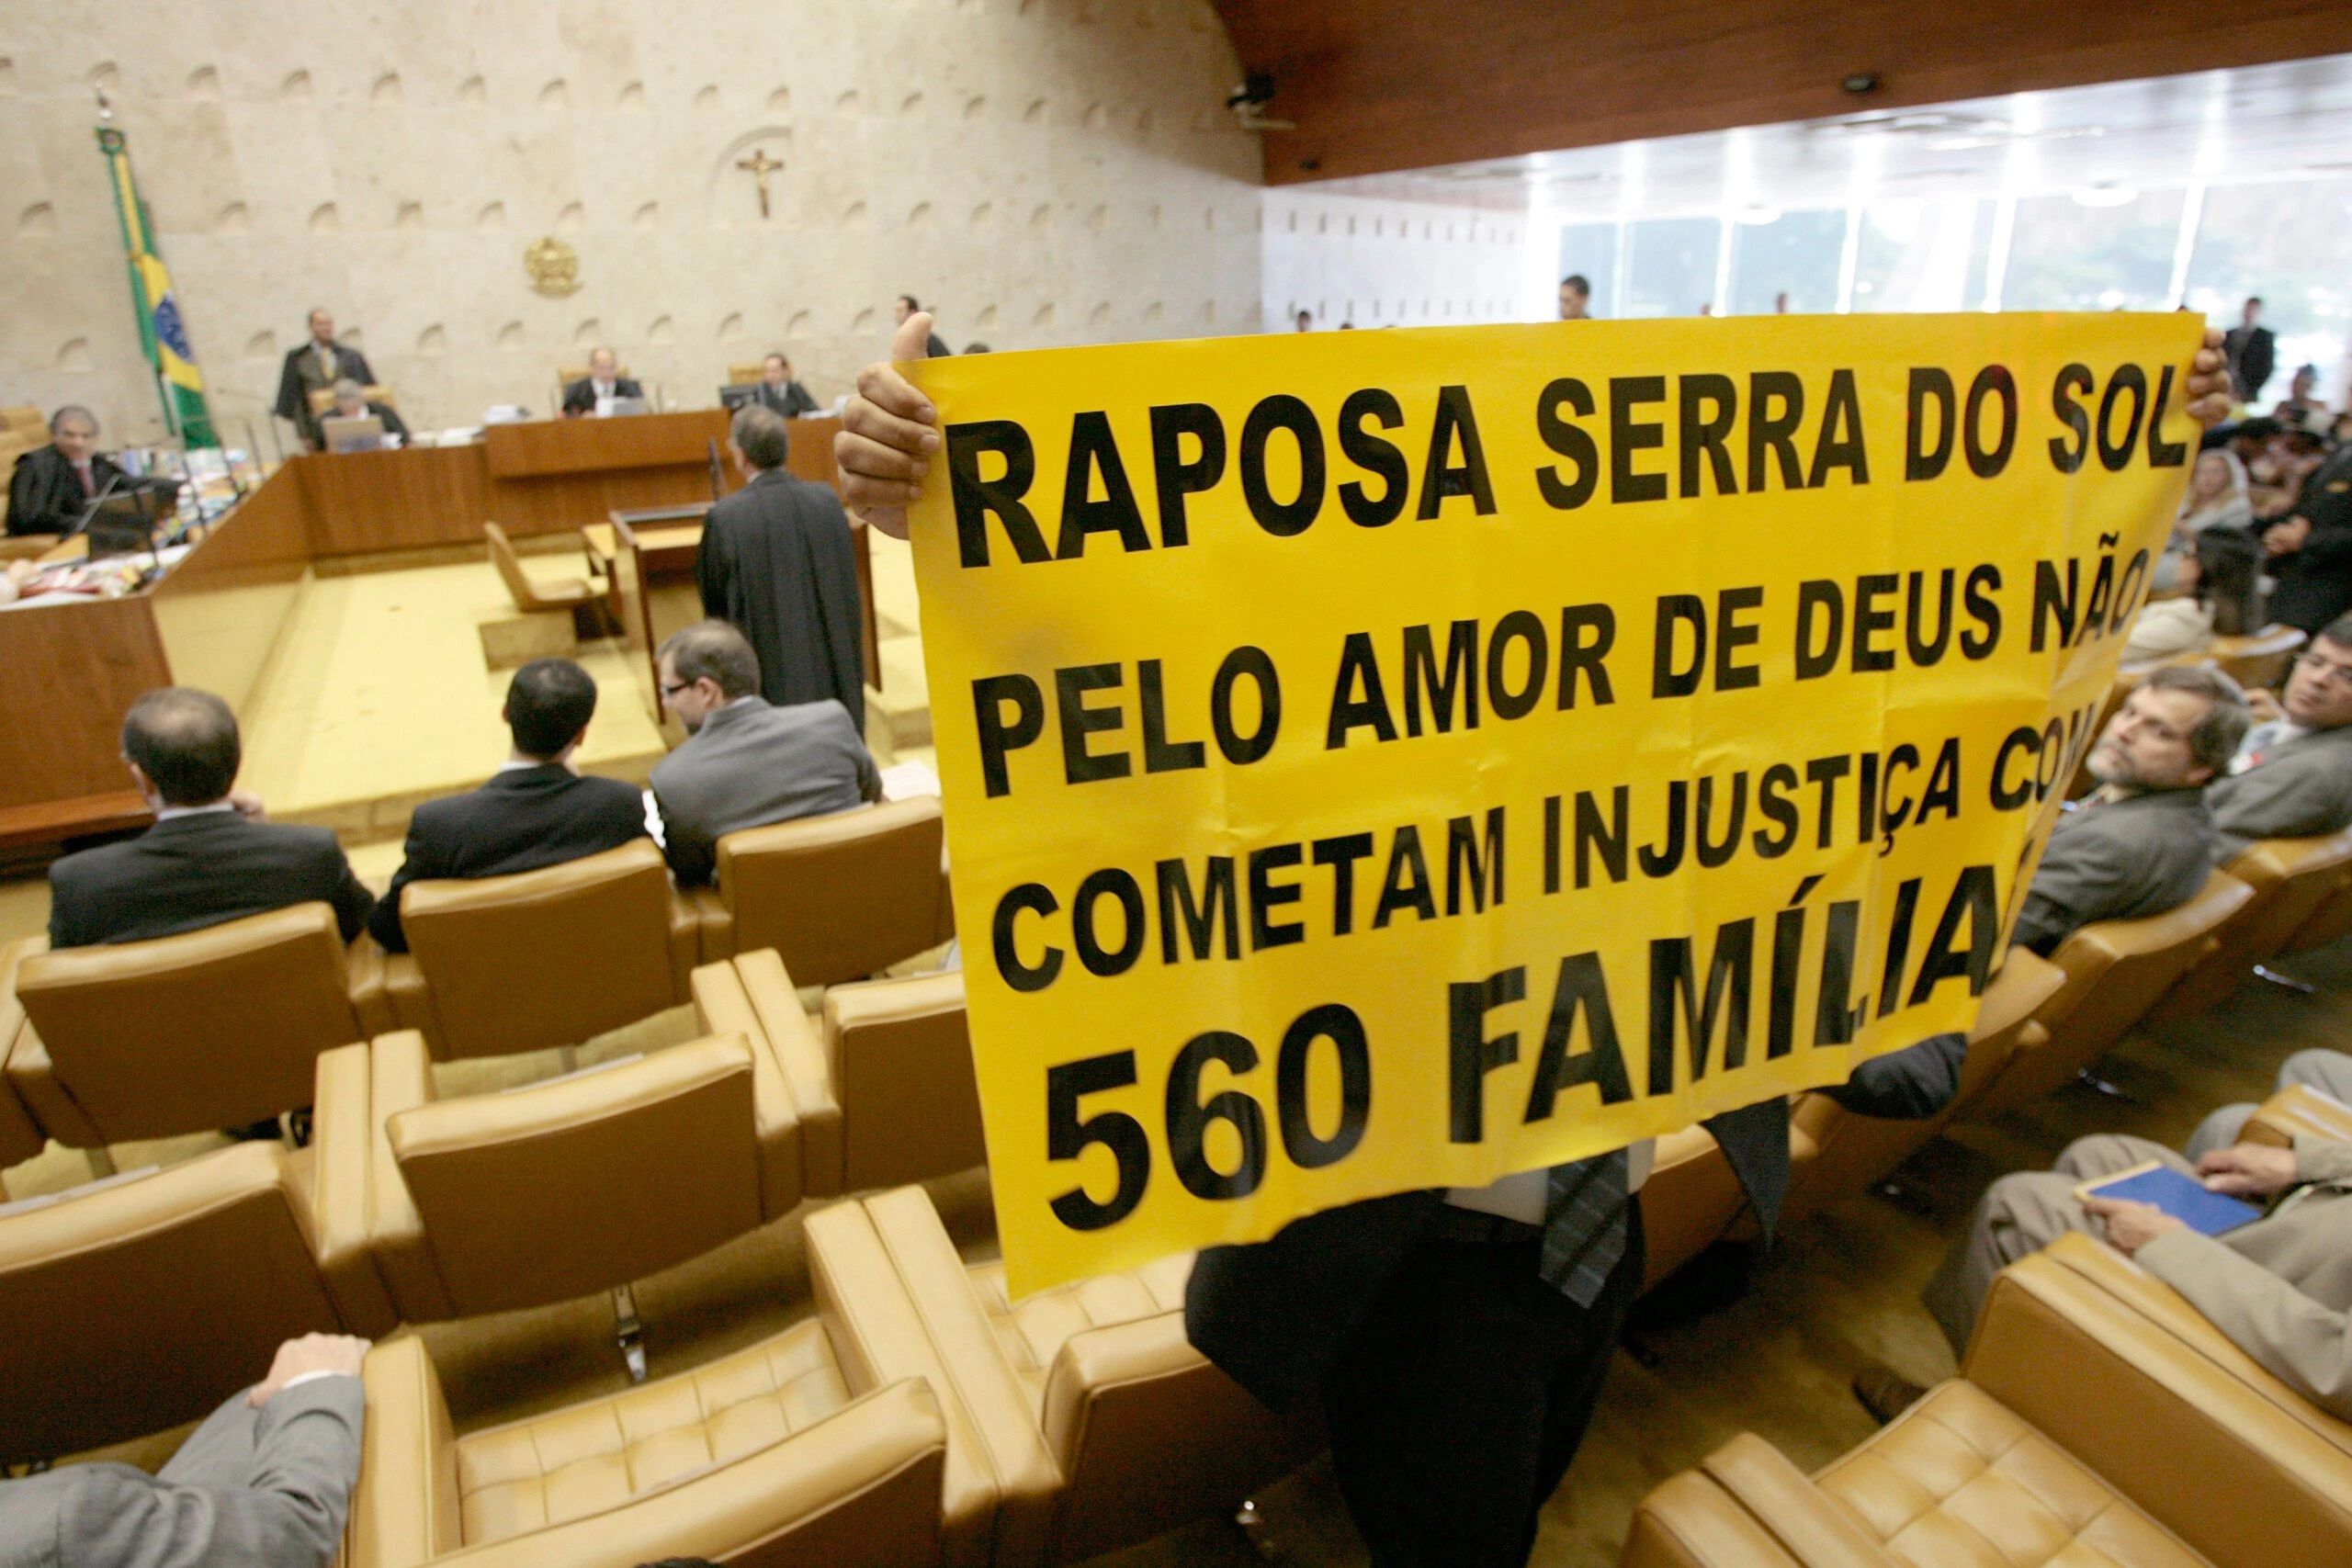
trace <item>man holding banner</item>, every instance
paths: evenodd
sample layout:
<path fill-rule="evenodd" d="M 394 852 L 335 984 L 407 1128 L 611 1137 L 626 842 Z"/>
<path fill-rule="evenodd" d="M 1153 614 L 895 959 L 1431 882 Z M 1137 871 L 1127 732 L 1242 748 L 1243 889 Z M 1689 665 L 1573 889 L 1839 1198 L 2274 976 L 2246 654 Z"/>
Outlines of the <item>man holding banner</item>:
<path fill-rule="evenodd" d="M 1769 1237 L 1787 1177 L 1786 1094 L 1836 1084 L 1968 1027 L 2095 721 L 2196 435 L 2227 403 L 2220 355 L 2170 317 L 1871 318 L 1484 329 L 1216 341 L 923 364 L 928 321 L 911 316 L 847 407 L 836 454 L 850 505 L 914 546 L 998 1225 L 1014 1292 L 1199 1247 L 1186 1302 L 1193 1345 L 1271 1405 L 1320 1393 L 1340 1482 L 1377 1564 L 1518 1563 L 1575 1450 L 1644 1265 L 1637 1190 L 1649 1138 L 1702 1121 L 1713 1131 Z"/>

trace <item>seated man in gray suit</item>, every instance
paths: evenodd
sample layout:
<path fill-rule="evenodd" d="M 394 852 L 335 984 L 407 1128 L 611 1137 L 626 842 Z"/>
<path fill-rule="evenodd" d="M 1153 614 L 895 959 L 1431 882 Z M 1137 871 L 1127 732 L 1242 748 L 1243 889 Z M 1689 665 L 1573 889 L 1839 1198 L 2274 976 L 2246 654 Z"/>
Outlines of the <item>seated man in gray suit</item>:
<path fill-rule="evenodd" d="M 2216 858 L 2225 863 L 2256 840 L 2321 836 L 2352 826 L 2352 615 L 2324 628 L 2295 663 L 2280 702 L 2259 691 L 2248 698 L 2257 722 L 2245 737 L 2225 775 L 2215 780 L 2205 795 L 2220 840 Z"/>
<path fill-rule="evenodd" d="M 2352 1416 L 2352 1145 L 2299 1137 L 2291 1149 L 2245 1144 L 2208 1152 L 2195 1164 L 2146 1139 L 2102 1134 L 2069 1145 L 2052 1171 L 2012 1174 L 1994 1183 L 1976 1211 L 1968 1235 L 1956 1246 L 1922 1296 L 1958 1354 L 1963 1351 L 1993 1276 L 2071 1229 L 2099 1235 L 2183 1295 L 2236 1346 L 2306 1398 L 2343 1420 Z M 2152 1158 L 2200 1179 L 2208 1189 L 2261 1203 L 2283 1194 L 2264 1217 L 2218 1236 L 2205 1236 L 2153 1205 L 2117 1199 L 2077 1200 L 2076 1185 L 2125 1171 Z"/>
<path fill-rule="evenodd" d="M 682 887 L 708 883 L 715 872 L 717 840 L 730 832 L 793 818 L 841 812 L 880 798 L 879 772 L 846 711 L 832 699 L 775 707 L 761 696 L 760 663 L 748 639 L 728 622 L 708 619 L 673 634 L 658 651 L 662 703 L 688 731 L 688 739 L 652 770 L 651 786 L 664 829 L 666 856 Z"/>
<path fill-rule="evenodd" d="M 2076 929 L 2091 922 L 2154 916 L 2184 904 L 2202 887 L 2212 867 L 2214 835 L 2203 798 L 2205 785 L 2229 762 L 2250 722 L 2244 698 L 2234 682 L 2211 668 L 2164 667 L 2153 671 L 2119 709 L 2086 761 L 2101 786 L 2060 817 L 2012 932 L 2012 942 L 2046 957 Z"/>
<path fill-rule="evenodd" d="M 220 1405 L 155 1475 L 122 1463 L 74 1464 L 16 1481 L 0 1481 L 0 1562 L 14 1568 L 313 1568 L 334 1560 L 359 1465 L 364 1402 L 359 1374 L 368 1341 L 313 1333 L 280 1345 L 266 1379 Z"/>

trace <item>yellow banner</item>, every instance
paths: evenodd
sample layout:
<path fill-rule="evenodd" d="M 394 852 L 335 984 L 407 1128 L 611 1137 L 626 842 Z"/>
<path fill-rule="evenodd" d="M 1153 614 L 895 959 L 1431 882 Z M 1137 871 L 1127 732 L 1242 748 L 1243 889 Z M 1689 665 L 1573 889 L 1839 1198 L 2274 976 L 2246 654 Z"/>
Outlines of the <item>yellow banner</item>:
<path fill-rule="evenodd" d="M 1609 1149 L 1770 1096 L 1842 1080 L 1862 1058 L 1968 1025 L 2145 592 L 2198 437 L 2182 390 L 2202 323 L 2188 315 L 1848 317 L 1549 325 L 1272 336 L 943 360 L 917 367 L 946 439 L 911 525 L 970 1018 L 1002 1246 L 1016 1292 L 1206 1244 L 1263 1239 L 1293 1218 L 1370 1195 L 1490 1179 Z"/>

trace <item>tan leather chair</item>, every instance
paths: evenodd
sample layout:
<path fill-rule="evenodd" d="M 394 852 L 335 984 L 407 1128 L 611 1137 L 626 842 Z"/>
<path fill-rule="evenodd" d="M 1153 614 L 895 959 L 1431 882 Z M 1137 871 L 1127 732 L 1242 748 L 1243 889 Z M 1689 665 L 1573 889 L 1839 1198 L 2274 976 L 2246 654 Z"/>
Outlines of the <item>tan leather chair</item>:
<path fill-rule="evenodd" d="M 2066 982 L 2034 1015 L 2048 1035 L 2039 1046 L 2023 1038 L 1982 1100 L 1989 1107 L 2022 1104 L 2064 1086 L 2137 1023 L 2189 968 L 2218 947 L 2217 931 L 2254 897 L 2250 887 L 2217 870 L 2191 900 L 2165 913 L 2139 919 L 2096 922 L 2073 932 L 2051 959 L 2066 976 Z"/>
<path fill-rule="evenodd" d="M 747 364 L 733 364 L 729 367 L 728 377 L 729 385 L 752 385 L 761 382 L 764 376 L 764 359 L 761 362 Z"/>
<path fill-rule="evenodd" d="M 440 1321 L 568 1301 L 651 1275 L 790 1213 L 799 1201 L 797 1128 L 763 1043 L 735 1035 L 709 1038 L 507 1092 L 436 1101 L 425 1043 L 413 1031 L 380 1037 L 372 1047 L 375 1127 L 362 1148 L 327 1147 L 321 1159 L 361 1168 L 369 1186 L 368 1240 L 387 1288 L 406 1322 Z"/>
<path fill-rule="evenodd" d="M 496 522 L 485 521 L 483 527 L 490 560 L 498 571 L 518 612 L 525 614 L 561 611 L 573 611 L 577 622 L 580 610 L 594 611 L 604 590 L 586 579 L 567 579 L 550 581 L 536 581 L 526 572 L 507 534 Z"/>
<path fill-rule="evenodd" d="M 311 1331 L 382 1335 L 396 1321 L 365 1247 L 365 1191 L 320 1166 L 311 1149 L 290 1153 L 275 1144 L 243 1143 L 153 1172 L 130 1173 L 49 1201 L 35 1200 L 0 1211 L 0 1464 L 57 1457 L 157 1432 L 196 1419 L 263 1374 L 282 1339 Z M 367 1049 L 352 1045 L 321 1055 L 313 1091 L 321 1137 L 366 1138 Z"/>
<path fill-rule="evenodd" d="M 944 1529 L 950 1562 L 1074 1562 L 1229 1511 L 1259 1486 L 1301 1463 L 1318 1447 L 1318 1434 L 1274 1416 L 1191 1347 L 1183 1331 L 1182 1298 L 1193 1258 L 1183 1255 L 1008 1301 L 1001 1263 L 965 1264 L 921 1188 L 906 1188 L 820 1210 L 806 1223 L 811 1272 L 829 1314 L 854 1316 L 877 1331 L 859 1348 L 881 1377 L 926 1375 L 950 1406 Z M 867 1295 L 876 1281 L 897 1283 L 896 1318 Z"/>
<path fill-rule="evenodd" d="M 729 834 L 718 841 L 716 887 L 695 894 L 705 962 L 763 948 L 775 948 L 800 985 L 828 986 L 867 977 L 949 940 L 955 934 L 944 863 L 941 803 L 935 796 L 921 796 L 821 818 L 799 819 Z"/>
<path fill-rule="evenodd" d="M 1792 1179 L 1783 1208 L 1784 1223 L 1874 1186 L 1981 1099 L 2021 1043 L 2039 1046 L 2047 1037 L 2033 1015 L 2064 985 L 2065 972 L 2020 947 L 2011 951 L 1982 998 L 1955 1096 L 1940 1113 L 1917 1121 L 1877 1118 L 1850 1113 L 1823 1092 L 1798 1095 L 1791 1110 Z"/>
<path fill-rule="evenodd" d="M 913 1379 L 853 1392 L 820 1324 L 812 1320 L 694 1371 L 502 1427 L 458 1435 L 424 1341 L 413 1336 L 372 1348 L 363 1369 L 368 1404 L 360 1470 L 341 1560 L 345 1568 L 416 1568 L 434 1563 L 491 1568 L 628 1568 L 684 1554 L 747 1568 L 917 1568 L 939 1562 L 940 1497 L 946 1438 L 938 1398 Z"/>
<path fill-rule="evenodd" d="M 2297 1136 L 2309 1136 L 2330 1142 L 2352 1142 L 2352 1109 L 2301 1085 L 2296 1084 L 2276 1093 L 2260 1105 L 2241 1129 L 2239 1142 L 2290 1147 Z"/>
<path fill-rule="evenodd" d="M 14 1044 L 24 1027 L 24 1011 L 15 994 L 16 973 L 26 953 L 46 951 L 46 939 L 35 937 L 0 944 L 0 1169 L 39 1155 L 45 1145 L 46 1135 L 4 1071 Z"/>
<path fill-rule="evenodd" d="M 1758 1438 L 1743 1435 L 1639 1505 L 1621 1561 L 1628 1568 L 1708 1568 L 1768 1564 L 1870 1568 L 1945 1563 L 2060 1564 L 2111 1562 L 2143 1568 L 2265 1568 L 2352 1562 L 2352 1457 L 2339 1438 L 2218 1353 L 2209 1330 L 2201 1338 L 2086 1279 L 2073 1268 L 2068 1239 L 1997 1277 L 1961 1371 L 1868 1441 L 1809 1478 Z"/>
<path fill-rule="evenodd" d="M 2352 931 L 2352 885 L 2348 885 L 2327 897 L 2280 947 L 2279 956 L 2290 956 L 2331 944 Z"/>
<path fill-rule="evenodd" d="M 619 848 L 539 870 L 491 878 L 416 882 L 403 889 L 401 918 L 411 953 L 385 959 L 384 984 L 397 1027 L 420 1029 L 438 1060 L 512 1054 L 580 1043 L 686 1001 L 697 939 L 693 911 L 671 891 L 665 862 L 650 839 L 640 839 Z"/>
<path fill-rule="evenodd" d="M 1736 1176 L 1712 1134 L 1702 1126 L 1693 1125 L 1657 1139 L 1651 1173 L 1639 1192 L 1645 1244 L 1645 1292 L 1653 1289 L 1715 1241 L 1724 1238 L 1746 1212 L 1747 1200 Z"/>
<path fill-rule="evenodd" d="M 803 1189 L 813 1197 L 931 1179 L 986 1163 L 986 1148 L 966 1021 L 962 974 L 926 975 L 836 987 L 827 992 L 822 1015 L 814 1026 L 798 1005 L 793 979 L 772 949 L 696 968 L 692 983 L 701 1027 L 712 1032 L 737 1032 L 763 1041 L 773 1053 L 800 1119 Z"/>
<path fill-rule="evenodd" d="M 2309 640 L 2307 632 L 2293 626 L 2273 624 L 2253 634 L 2240 637 L 2216 637 L 2204 653 L 2218 668 L 2247 690 L 2278 687 Z"/>
<path fill-rule="evenodd" d="M 2216 932 L 2216 946 L 2184 975 L 2148 1014 L 2148 1023 L 2160 1024 L 2201 1014 L 2228 998 L 2251 976 L 2254 966 L 2278 955 L 2289 940 L 2324 904 L 2352 882 L 2352 829 L 2322 837 L 2256 841 L 2236 856 L 2225 869 L 2252 890 L 2252 897 Z"/>
<path fill-rule="evenodd" d="M 320 1052 L 362 1040 L 391 1021 L 368 981 L 377 957 L 372 947 L 356 964 L 348 957 L 331 907 L 313 901 L 155 941 L 49 952 L 40 938 L 24 945 L 12 987 L 28 1020 L 7 1055 L 6 1072 L 15 1093 L 50 1134 L 70 1146 L 86 1148 L 251 1123 L 308 1103 Z"/>

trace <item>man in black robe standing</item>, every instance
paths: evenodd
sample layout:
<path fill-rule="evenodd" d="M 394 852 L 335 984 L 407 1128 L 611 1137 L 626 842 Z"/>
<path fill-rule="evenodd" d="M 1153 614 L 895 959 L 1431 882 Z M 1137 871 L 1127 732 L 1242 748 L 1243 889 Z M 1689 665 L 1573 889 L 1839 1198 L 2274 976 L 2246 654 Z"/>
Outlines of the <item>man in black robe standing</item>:
<path fill-rule="evenodd" d="M 714 504 L 707 513 L 696 567 L 704 614 L 737 626 L 753 645 L 761 671 L 761 696 L 777 707 L 831 698 L 839 701 L 862 736 L 865 720 L 861 599 L 848 518 L 831 488 L 797 479 L 785 470 L 789 434 L 783 417 L 754 403 L 738 411 L 731 426 L 729 453 L 750 478 L 745 489 Z"/>

